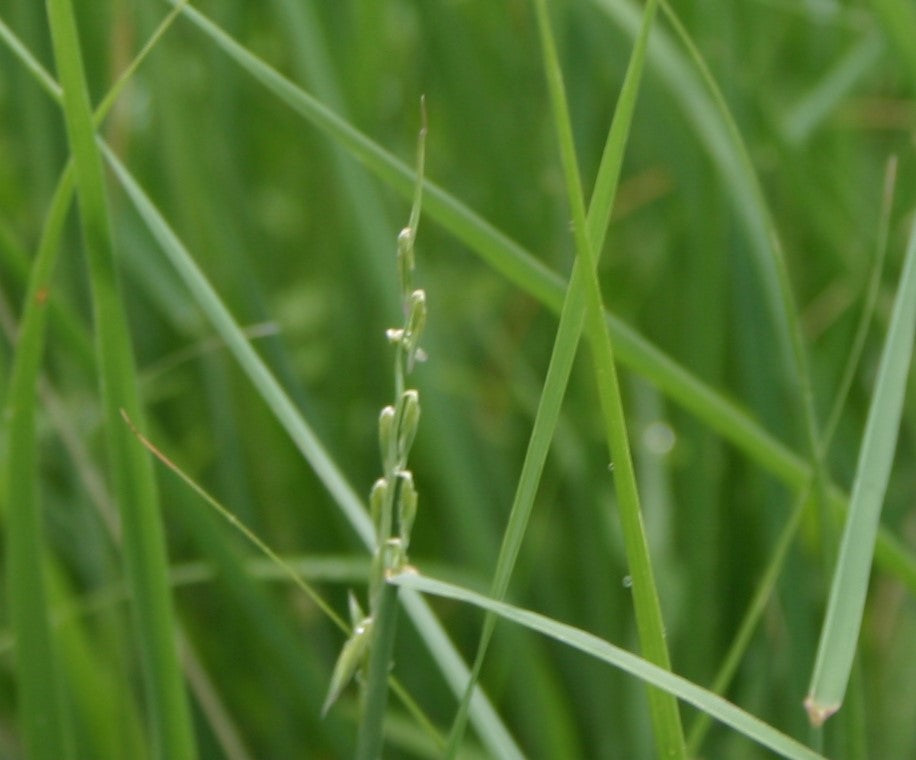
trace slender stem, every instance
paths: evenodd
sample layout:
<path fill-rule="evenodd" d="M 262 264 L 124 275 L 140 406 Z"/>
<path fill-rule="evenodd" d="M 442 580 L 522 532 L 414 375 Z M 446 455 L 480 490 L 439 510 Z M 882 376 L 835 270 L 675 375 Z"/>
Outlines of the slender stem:
<path fill-rule="evenodd" d="M 376 540 L 369 581 L 370 634 L 368 658 L 362 695 L 356 757 L 360 760 L 373 760 L 381 756 L 385 712 L 388 696 L 389 678 L 398 612 L 398 588 L 387 583 L 388 573 L 399 569 L 405 563 L 410 531 L 416 507 L 416 495 L 407 461 L 419 417 L 418 393 L 414 390 L 405 390 L 406 379 L 419 352 L 418 343 L 425 319 L 425 293 L 413 290 L 414 245 L 421 208 L 425 153 L 426 123 L 425 102 L 421 100 L 421 125 L 417 147 L 417 179 L 409 221 L 398 237 L 397 260 L 403 312 L 403 327 L 387 332 L 395 347 L 394 368 L 395 405 L 384 409 L 380 418 L 380 442 L 384 474 L 379 483 L 383 497 L 378 514 L 373 514 Z"/>
<path fill-rule="evenodd" d="M 366 676 L 358 735 L 356 756 L 357 760 L 375 760 L 381 756 L 384 717 L 388 696 L 388 679 L 394 644 L 397 619 L 397 603 L 398 587 L 383 582 L 377 596 L 377 605 L 373 616 L 374 620 L 373 639 Z"/>

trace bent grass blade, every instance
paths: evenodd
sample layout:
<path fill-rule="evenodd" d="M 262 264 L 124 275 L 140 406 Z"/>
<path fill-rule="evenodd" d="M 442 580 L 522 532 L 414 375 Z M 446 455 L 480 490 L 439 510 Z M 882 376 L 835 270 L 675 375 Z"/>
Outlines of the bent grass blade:
<path fill-rule="evenodd" d="M 691 704 L 751 739 L 791 760 L 825 760 L 821 755 L 719 696 L 669 671 L 581 629 L 557 621 L 540 614 L 504 603 L 460 587 L 410 572 L 404 572 L 388 580 L 402 588 L 461 601 L 492 612 L 505 619 L 534 630 L 628 673 Z"/>

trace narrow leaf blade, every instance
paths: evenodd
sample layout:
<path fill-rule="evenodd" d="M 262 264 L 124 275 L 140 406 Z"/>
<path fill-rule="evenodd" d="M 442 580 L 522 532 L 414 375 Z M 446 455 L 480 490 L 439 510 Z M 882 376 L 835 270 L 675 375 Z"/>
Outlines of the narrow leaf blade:
<path fill-rule="evenodd" d="M 811 684 L 805 706 L 812 724 L 820 725 L 841 706 L 851 672 L 861 625 L 882 505 L 893 461 L 916 328 L 916 225 L 913 226 L 900 285 L 882 355 L 860 454 L 839 556 L 835 570 Z"/>
<path fill-rule="evenodd" d="M 816 760 L 822 756 L 782 733 L 728 701 L 688 680 L 583 630 L 531 611 L 498 601 L 467 589 L 410 572 L 405 572 L 390 579 L 390 582 L 407 589 L 461 601 L 495 613 L 499 616 L 538 632 L 631 674 L 705 711 L 721 722 L 785 757 L 795 760 Z"/>

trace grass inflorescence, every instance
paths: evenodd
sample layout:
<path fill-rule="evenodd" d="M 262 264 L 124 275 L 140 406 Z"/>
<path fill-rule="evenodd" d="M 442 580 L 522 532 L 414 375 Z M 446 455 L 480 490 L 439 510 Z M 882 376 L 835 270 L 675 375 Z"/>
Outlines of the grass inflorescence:
<path fill-rule="evenodd" d="M 913 691 L 916 575 L 912 453 L 916 426 L 911 355 L 916 298 L 914 10 L 907 0 L 866 4 L 596 0 L 491 3 L 344 2 L 96 3 L 10 1 L 0 11 L 0 519 L 5 577 L 0 636 L 0 756 L 5 758 L 518 757 L 907 757 L 916 752 Z M 424 91 L 429 114 L 414 164 L 414 101 Z M 424 221 L 421 291 L 412 280 L 421 196 Z M 412 204 L 409 223 L 397 237 L 403 199 Z M 182 476 L 160 476 L 151 454 Z M 434 361 L 419 365 L 419 335 Z M 395 312 L 404 321 L 378 336 Z"/>

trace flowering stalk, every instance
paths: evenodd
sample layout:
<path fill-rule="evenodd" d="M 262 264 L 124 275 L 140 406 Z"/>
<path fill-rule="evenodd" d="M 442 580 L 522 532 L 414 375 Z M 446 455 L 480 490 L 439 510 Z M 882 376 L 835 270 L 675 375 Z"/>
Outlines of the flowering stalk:
<path fill-rule="evenodd" d="M 387 577 L 402 570 L 406 564 L 411 530 L 416 515 L 418 498 L 411 471 L 407 467 L 409 453 L 416 434 L 420 413 L 418 390 L 406 387 L 408 377 L 417 362 L 426 358 L 419 344 L 426 318 L 426 297 L 424 291 L 413 287 L 414 247 L 421 206 L 426 130 L 425 110 L 421 101 L 422 123 L 418 139 L 416 185 L 409 223 L 397 236 L 397 259 L 403 315 L 403 326 L 386 330 L 387 339 L 394 347 L 394 403 L 383 408 L 379 417 L 379 442 L 383 474 L 371 488 L 369 503 L 376 539 L 368 586 L 368 615 L 363 612 L 354 595 L 350 594 L 350 613 L 353 630 L 338 659 L 324 707 L 325 712 L 355 674 L 361 683 L 361 716 L 357 746 L 357 758 L 375 759 L 381 755 L 383 718 L 387 701 L 388 675 L 392 656 L 397 610 L 397 588 L 386 583 Z"/>

